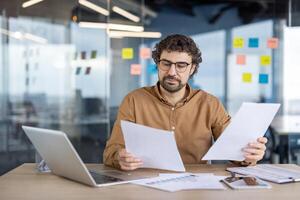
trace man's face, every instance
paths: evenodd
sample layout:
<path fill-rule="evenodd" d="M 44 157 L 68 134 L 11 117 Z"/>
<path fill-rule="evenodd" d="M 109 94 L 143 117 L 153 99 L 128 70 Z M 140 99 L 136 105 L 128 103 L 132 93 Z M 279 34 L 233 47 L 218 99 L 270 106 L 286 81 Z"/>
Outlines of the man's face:
<path fill-rule="evenodd" d="M 158 63 L 158 76 L 161 86 L 167 91 L 171 93 L 173 93 L 177 92 L 184 87 L 185 87 L 191 74 L 195 71 L 195 66 L 191 64 L 192 62 L 192 57 L 186 53 L 185 52 L 181 52 L 173 51 L 174 52 L 163 51 L 161 54 L 160 58 L 161 62 Z M 169 68 L 169 69 L 163 67 L 164 64 L 168 64 Z M 171 63 L 178 63 L 177 67 L 173 64 Z M 187 65 L 185 69 L 186 70 L 183 70 L 185 65 Z M 179 68 L 181 67 L 182 69 Z"/>

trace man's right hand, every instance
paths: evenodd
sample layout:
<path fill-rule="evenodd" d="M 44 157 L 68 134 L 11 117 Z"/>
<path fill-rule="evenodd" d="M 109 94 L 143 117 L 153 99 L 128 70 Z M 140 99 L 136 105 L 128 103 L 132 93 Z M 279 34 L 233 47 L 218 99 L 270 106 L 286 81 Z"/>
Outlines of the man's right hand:
<path fill-rule="evenodd" d="M 126 171 L 133 170 L 134 170 L 141 167 L 143 163 L 141 159 L 135 157 L 130 153 L 125 150 L 127 149 L 120 149 L 118 152 L 118 160 L 122 170 L 128 170 Z"/>

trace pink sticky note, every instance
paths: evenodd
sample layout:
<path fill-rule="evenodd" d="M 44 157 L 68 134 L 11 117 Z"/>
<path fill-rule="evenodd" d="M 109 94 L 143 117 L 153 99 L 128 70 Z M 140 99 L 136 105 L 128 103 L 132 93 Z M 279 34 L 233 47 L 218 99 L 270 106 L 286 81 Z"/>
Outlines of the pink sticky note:
<path fill-rule="evenodd" d="M 149 48 L 141 48 L 140 51 L 140 57 L 143 59 L 150 59 L 151 57 L 151 49 Z"/>
<path fill-rule="evenodd" d="M 141 64 L 131 64 L 130 74 L 133 75 L 140 75 L 141 73 Z"/>
<path fill-rule="evenodd" d="M 246 63 L 246 56 L 244 55 L 237 55 L 236 59 L 236 63 L 239 65 L 245 65 Z"/>
<path fill-rule="evenodd" d="M 273 49 L 278 48 L 278 38 L 269 38 L 267 41 L 267 46 L 268 48 L 272 48 Z"/>

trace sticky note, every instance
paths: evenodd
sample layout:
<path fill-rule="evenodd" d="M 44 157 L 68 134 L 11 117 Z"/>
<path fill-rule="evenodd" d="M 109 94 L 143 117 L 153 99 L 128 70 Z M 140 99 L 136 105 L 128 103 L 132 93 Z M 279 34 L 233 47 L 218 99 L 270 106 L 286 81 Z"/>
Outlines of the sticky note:
<path fill-rule="evenodd" d="M 242 81 L 246 83 L 251 83 L 252 81 L 252 74 L 250 73 L 243 73 L 242 77 Z"/>
<path fill-rule="evenodd" d="M 246 56 L 244 55 L 237 55 L 236 59 L 236 63 L 239 65 L 245 65 L 246 63 Z"/>
<path fill-rule="evenodd" d="M 273 49 L 274 49 L 278 48 L 278 40 L 279 42 L 278 38 L 269 38 L 267 41 L 267 47 Z"/>
<path fill-rule="evenodd" d="M 258 48 L 259 46 L 259 39 L 257 38 L 249 38 L 248 43 L 248 47 L 251 48 Z"/>
<path fill-rule="evenodd" d="M 97 56 L 97 51 L 95 50 L 94 49 L 91 53 L 91 59 L 95 59 Z"/>
<path fill-rule="evenodd" d="M 89 75 L 91 71 L 91 67 L 87 67 L 85 73 L 87 75 Z"/>
<path fill-rule="evenodd" d="M 130 70 L 130 74 L 133 75 L 140 75 L 141 73 L 141 64 L 131 64 Z"/>
<path fill-rule="evenodd" d="M 81 67 L 77 67 L 76 70 L 75 74 L 78 75 L 79 75 L 81 71 Z"/>
<path fill-rule="evenodd" d="M 122 58 L 125 59 L 133 59 L 134 53 L 133 52 L 133 48 L 123 48 L 122 51 Z"/>
<path fill-rule="evenodd" d="M 269 66 L 271 63 L 271 56 L 265 55 L 264 55 L 260 57 L 260 62 L 261 66 Z"/>
<path fill-rule="evenodd" d="M 270 81 L 268 80 L 269 78 L 268 74 L 259 74 L 259 83 L 262 84 L 266 84 Z"/>
<path fill-rule="evenodd" d="M 236 37 L 235 39 L 234 37 L 233 43 L 233 47 L 236 48 L 243 48 L 244 46 L 244 39 L 240 37 Z"/>
<path fill-rule="evenodd" d="M 140 51 L 140 57 L 143 59 L 150 59 L 151 57 L 151 53 L 152 53 L 150 48 L 141 48 Z"/>
<path fill-rule="evenodd" d="M 157 72 L 157 68 L 156 64 L 151 64 L 147 66 L 147 73 L 152 74 L 158 73 Z"/>
<path fill-rule="evenodd" d="M 83 51 L 81 53 L 81 58 L 82 60 L 86 59 L 86 53 L 87 52 Z"/>

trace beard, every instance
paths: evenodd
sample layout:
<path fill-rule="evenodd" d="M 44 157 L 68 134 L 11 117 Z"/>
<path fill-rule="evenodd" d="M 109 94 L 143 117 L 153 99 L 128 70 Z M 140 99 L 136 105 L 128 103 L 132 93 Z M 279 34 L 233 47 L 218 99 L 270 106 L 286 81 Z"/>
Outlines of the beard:
<path fill-rule="evenodd" d="M 160 83 L 163 88 L 167 91 L 171 93 L 173 93 L 177 92 L 183 88 L 186 84 L 182 84 L 181 80 L 178 79 L 174 77 L 170 76 L 165 76 L 161 81 L 160 79 Z M 171 81 L 173 82 L 168 82 Z M 178 83 L 175 83 L 176 82 Z"/>

